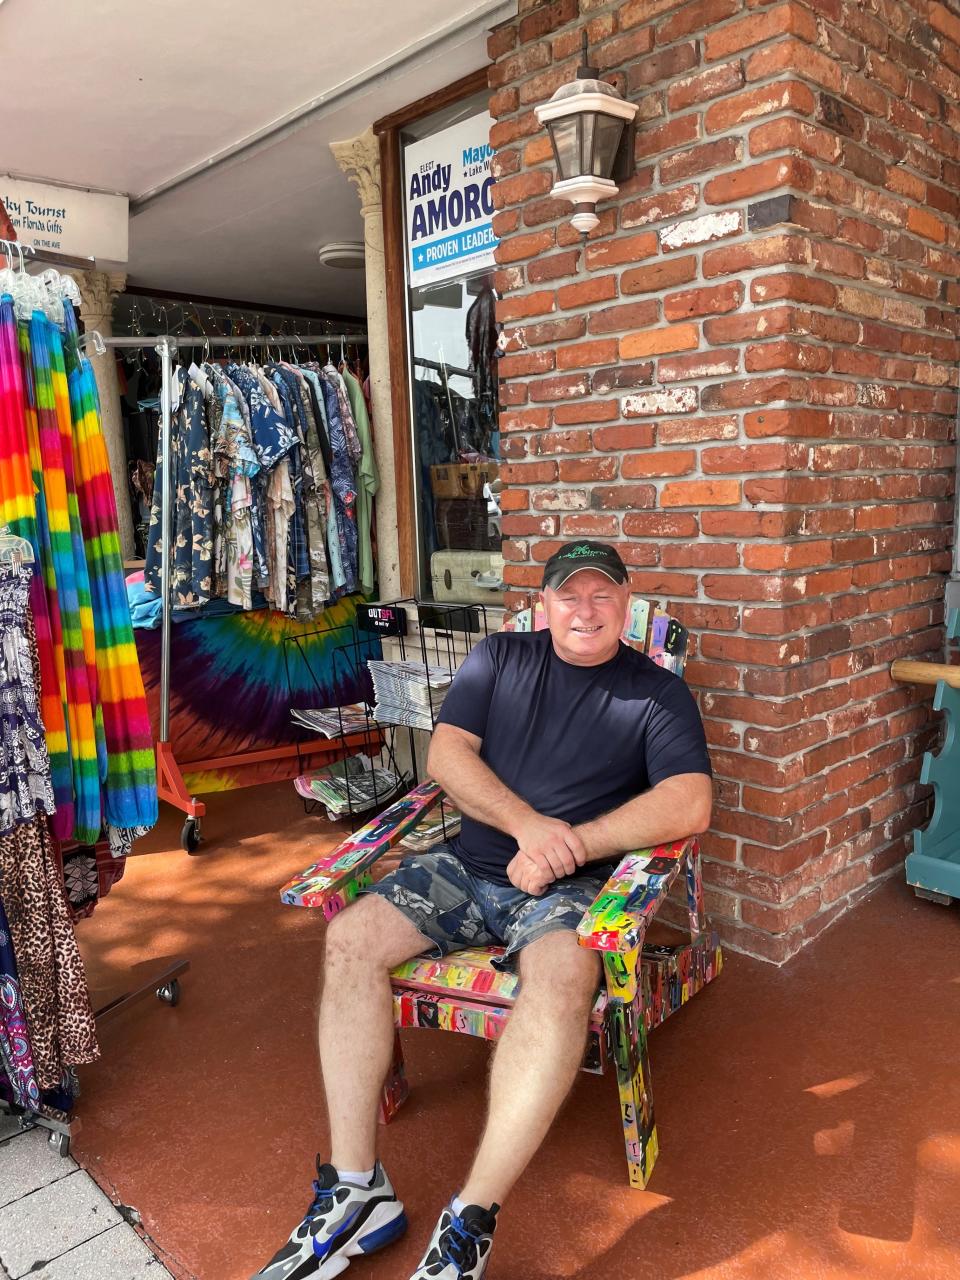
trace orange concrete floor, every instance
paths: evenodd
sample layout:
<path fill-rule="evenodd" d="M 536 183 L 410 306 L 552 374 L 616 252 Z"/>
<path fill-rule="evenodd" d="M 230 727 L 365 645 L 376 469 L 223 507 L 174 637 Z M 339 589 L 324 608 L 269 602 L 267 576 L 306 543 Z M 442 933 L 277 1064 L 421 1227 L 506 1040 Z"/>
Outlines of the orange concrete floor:
<path fill-rule="evenodd" d="M 623 1277 L 627 1280 L 959 1280 L 960 1264 L 960 912 L 918 901 L 895 877 L 783 970 L 729 953 L 720 979 L 652 1036 L 651 1051 L 661 1154 L 649 1192 L 627 1187 L 615 1080 L 582 1075 L 563 1114 L 503 1212 L 487 1280 Z M 177 848 L 180 819 L 165 807 L 160 824 L 106 902 L 78 930 L 94 988 L 113 986 L 131 964 L 183 953 L 192 962 L 178 1009 L 145 1000 L 102 1029 L 102 1061 L 83 1070 L 76 1155 L 108 1191 L 141 1211 L 145 1228 L 176 1275 L 204 1280 L 244 1280 L 279 1246 L 308 1203 L 314 1153 L 326 1146 L 326 1125 L 314 1050 L 314 1012 L 324 926 L 318 913 L 280 906 L 276 889 L 331 841 L 326 820 L 305 816 L 290 784 L 210 797 L 203 856 L 188 857 Z M 482 1123 L 487 1046 L 467 1037 L 413 1030 L 405 1035 L 412 1098 L 383 1136 L 382 1155 L 407 1207 L 412 1229 L 401 1243 L 349 1270 L 350 1280 L 408 1280 L 444 1200 L 458 1188 Z"/>

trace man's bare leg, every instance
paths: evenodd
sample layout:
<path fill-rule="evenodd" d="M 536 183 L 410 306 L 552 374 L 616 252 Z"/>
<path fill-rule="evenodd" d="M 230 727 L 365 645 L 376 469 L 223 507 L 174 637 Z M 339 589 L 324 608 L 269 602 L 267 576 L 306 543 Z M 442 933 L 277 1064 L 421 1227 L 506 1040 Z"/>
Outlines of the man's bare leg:
<path fill-rule="evenodd" d="M 459 1196 L 464 1203 L 486 1207 L 502 1203 L 546 1135 L 581 1066 L 585 1047 L 589 1013 L 597 992 L 601 969 L 597 953 L 580 947 L 571 931 L 556 931 L 527 946 L 520 954 L 521 992 L 495 1052 L 491 1070 L 487 1125 L 470 1174 Z"/>
<path fill-rule="evenodd" d="M 331 1133 L 331 1163 L 340 1170 L 362 1171 L 371 1168 L 375 1163 L 378 1102 L 392 1056 L 394 1037 L 393 1009 L 389 973 L 393 967 L 431 947 L 430 942 L 405 915 L 382 897 L 370 895 L 362 897 L 330 922 L 327 935 L 319 1026 L 320 1057 Z"/>

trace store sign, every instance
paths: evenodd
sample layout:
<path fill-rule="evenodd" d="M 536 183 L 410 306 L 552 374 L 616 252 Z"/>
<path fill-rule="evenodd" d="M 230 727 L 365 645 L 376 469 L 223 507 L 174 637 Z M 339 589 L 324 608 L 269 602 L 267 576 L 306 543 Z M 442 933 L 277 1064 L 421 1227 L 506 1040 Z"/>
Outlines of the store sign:
<path fill-rule="evenodd" d="M 0 197 L 19 240 L 24 244 L 74 257 L 89 257 L 125 263 L 128 257 L 129 202 L 126 196 L 110 195 L 61 187 L 50 184 L 11 178 L 0 175 Z"/>
<path fill-rule="evenodd" d="M 399 637 L 407 635 L 407 614 L 402 607 L 394 605 L 369 605 L 363 604 L 356 607 L 356 618 L 358 629 L 367 632 L 376 632 L 385 636 Z"/>
<path fill-rule="evenodd" d="M 411 287 L 417 288 L 492 267 L 497 240 L 492 227 L 493 206 L 490 164 L 492 153 L 488 137 L 493 120 L 486 111 L 404 148 L 407 244 Z"/>

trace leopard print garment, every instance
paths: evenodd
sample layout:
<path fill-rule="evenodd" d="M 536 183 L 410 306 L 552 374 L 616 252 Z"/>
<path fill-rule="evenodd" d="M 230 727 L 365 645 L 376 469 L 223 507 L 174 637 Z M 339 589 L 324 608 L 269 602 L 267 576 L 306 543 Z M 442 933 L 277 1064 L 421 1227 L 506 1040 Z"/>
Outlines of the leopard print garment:
<path fill-rule="evenodd" d="M 100 1055 L 84 968 L 67 907 L 62 873 L 45 817 L 41 814 L 0 834 L 0 891 L 18 969 L 25 1016 L 29 1030 L 37 1084 L 41 1090 L 58 1088 L 69 1066 L 93 1061 Z M 32 615 L 27 610 L 24 629 L 33 660 L 35 685 L 39 691 L 40 677 Z"/>
<path fill-rule="evenodd" d="M 0 897 L 3 901 L 18 967 L 25 1012 L 29 1027 L 37 1080 L 41 1089 L 58 1087 L 67 1066 L 95 1061 L 99 1053 L 85 972 L 66 904 L 63 883 L 44 815 L 40 816 L 0 836 Z"/>

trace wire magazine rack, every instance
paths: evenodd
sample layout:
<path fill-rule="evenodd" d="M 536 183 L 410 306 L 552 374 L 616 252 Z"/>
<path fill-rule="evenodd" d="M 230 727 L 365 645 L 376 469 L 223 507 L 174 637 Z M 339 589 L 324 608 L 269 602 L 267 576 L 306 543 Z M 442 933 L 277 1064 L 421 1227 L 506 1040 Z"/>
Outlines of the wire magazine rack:
<path fill-rule="evenodd" d="M 290 671 L 291 651 L 295 648 L 320 699 L 325 696 L 323 683 L 311 664 L 307 643 L 315 634 L 341 632 L 344 639 L 333 650 L 334 687 L 358 690 L 362 725 L 357 723 L 352 705 L 329 708 L 337 729 L 330 736 L 342 743 L 337 762 L 344 762 L 342 774 L 346 796 L 346 818 L 355 830 L 361 816 L 381 808 L 399 793 L 419 784 L 418 741 L 434 730 L 442 703 L 443 691 L 434 673 L 439 670 L 451 676 L 476 642 L 490 634 L 485 606 L 438 603 L 410 597 L 386 602 L 374 602 L 359 607 L 356 622 L 289 637 L 284 641 L 284 660 L 289 691 L 295 688 Z M 401 669 L 418 662 L 426 675 L 424 708 L 429 724 L 418 725 L 377 715 L 374 685 L 368 664 L 373 661 L 394 665 Z M 360 788 L 345 763 L 358 749 L 376 753 L 373 778 Z M 380 787 L 375 770 L 379 768 L 392 772 L 399 781 L 397 786 Z M 320 799 L 310 799 L 301 791 L 307 813 L 323 808 Z M 397 623 L 385 632 L 376 621 L 387 613 Z M 405 737 L 406 762 L 401 765 L 399 743 Z M 298 763 L 306 768 L 306 751 L 298 755 Z M 446 839 L 446 820 L 441 827 Z"/>

